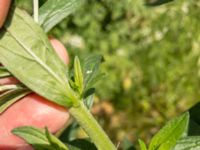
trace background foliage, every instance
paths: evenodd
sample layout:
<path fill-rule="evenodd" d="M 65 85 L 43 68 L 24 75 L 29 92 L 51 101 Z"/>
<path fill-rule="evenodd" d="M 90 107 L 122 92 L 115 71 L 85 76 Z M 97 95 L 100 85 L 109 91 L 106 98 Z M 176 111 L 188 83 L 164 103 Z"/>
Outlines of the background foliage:
<path fill-rule="evenodd" d="M 102 71 L 106 73 L 106 77 L 98 83 L 96 91 L 97 95 L 93 112 L 100 119 L 102 124 L 115 142 L 122 141 L 125 137 L 134 142 L 141 138 L 148 142 L 152 136 L 166 121 L 189 108 L 199 100 L 200 92 L 200 70 L 199 72 L 200 62 L 199 56 L 200 52 L 200 40 L 198 23 L 200 18 L 199 14 L 200 2 L 193 0 L 189 1 L 183 0 L 179 0 L 157 7 L 147 7 L 142 0 L 125 0 L 118 2 L 114 0 L 86 0 L 85 5 L 61 23 L 51 31 L 50 35 L 57 37 L 66 45 L 71 56 L 78 55 L 83 58 L 90 53 L 98 53 L 104 56 L 105 61 L 102 66 Z"/>

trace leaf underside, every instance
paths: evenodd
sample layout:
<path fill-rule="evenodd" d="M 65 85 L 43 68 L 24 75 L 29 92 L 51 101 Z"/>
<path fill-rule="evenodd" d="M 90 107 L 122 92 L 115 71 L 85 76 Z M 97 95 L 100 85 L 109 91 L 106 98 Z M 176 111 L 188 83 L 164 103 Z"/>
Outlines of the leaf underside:
<path fill-rule="evenodd" d="M 178 141 L 174 149 L 172 150 L 199 150 L 200 148 L 200 136 L 190 136 L 183 138 Z"/>
<path fill-rule="evenodd" d="M 47 129 L 44 131 L 40 129 L 32 127 L 26 126 L 22 126 L 24 127 L 19 127 L 12 130 L 12 133 L 24 139 L 27 143 L 32 145 L 36 150 L 68 150 L 67 146 L 65 145 L 58 139 L 47 130 Z"/>
<path fill-rule="evenodd" d="M 39 25 L 35 23 L 31 16 L 30 16 L 25 12 L 15 8 L 10 14 L 6 23 L 4 27 L 0 33 L 0 62 L 16 77 L 24 84 L 29 88 L 35 92 L 48 99 L 60 105 L 65 106 L 72 106 L 70 98 L 74 96 L 70 89 L 66 75 L 66 67 L 55 52 L 49 42 L 48 38 L 44 32 Z"/>
<path fill-rule="evenodd" d="M 39 23 L 43 28 L 46 32 L 50 31 L 53 27 L 65 18 L 70 14 L 74 12 L 77 8 L 79 8 L 84 1 L 85 0 L 48 0 L 45 4 L 40 7 L 39 14 L 40 14 L 39 19 Z"/>

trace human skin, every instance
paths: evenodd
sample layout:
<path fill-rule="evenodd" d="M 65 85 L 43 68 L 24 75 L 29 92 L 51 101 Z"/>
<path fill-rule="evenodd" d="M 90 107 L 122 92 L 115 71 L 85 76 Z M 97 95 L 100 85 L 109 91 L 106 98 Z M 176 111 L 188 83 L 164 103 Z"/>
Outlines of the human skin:
<path fill-rule="evenodd" d="M 11 0 L 0 0 L 0 29 L 2 27 L 5 20 L 10 6 Z"/>
<path fill-rule="evenodd" d="M 68 111 L 64 108 L 53 103 L 38 95 L 34 93 L 31 93 L 14 104 L 4 112 L 0 116 L 0 150 L 32 150 L 32 148 L 21 139 L 11 133 L 11 130 L 17 127 L 22 126 L 32 126 L 41 128 L 48 127 L 50 132 L 54 133 L 64 126 L 64 124 L 68 121 L 69 117 Z M 50 41 L 53 47 L 63 62 L 67 64 L 69 61 L 68 55 L 66 50 L 62 43 L 55 39 L 50 37 Z M 10 4 L 10 0 L 0 0 L 0 28 L 5 20 L 8 9 Z M 7 78 L 5 79 L 0 79 L 0 85 L 13 84 L 19 82 L 16 78 Z"/>
<path fill-rule="evenodd" d="M 26 146 L 25 150 L 29 150 L 31 148 L 28 148 L 24 141 L 17 137 L 12 134 L 11 131 L 13 128 L 21 126 L 32 126 L 41 128 L 48 127 L 49 130 L 53 133 L 54 133 L 64 126 L 64 125 L 67 121 L 69 119 L 69 115 L 67 109 L 64 108 L 53 103 L 38 95 L 34 93 L 31 94 L 23 98 L 9 108 L 2 114 L 0 116 L 0 150 L 17 150 L 15 149 L 21 150 L 25 148 Z M 50 39 L 51 45 L 57 49 L 55 49 L 58 54 L 64 62 L 68 62 L 69 61 L 68 56 L 64 47 L 59 41 L 55 39 Z M 0 79 L 0 84 L 5 83 L 3 84 L 8 84 L 12 83 L 13 78 L 5 81 L 4 79 Z M 14 79 L 14 82 L 16 82 L 16 79 Z"/>

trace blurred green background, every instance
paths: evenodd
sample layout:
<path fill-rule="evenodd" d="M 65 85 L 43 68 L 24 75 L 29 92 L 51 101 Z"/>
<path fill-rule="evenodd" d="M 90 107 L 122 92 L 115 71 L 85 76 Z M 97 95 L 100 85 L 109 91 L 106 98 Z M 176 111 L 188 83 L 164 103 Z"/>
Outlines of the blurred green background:
<path fill-rule="evenodd" d="M 138 138 L 141 138 L 148 142 L 152 136 L 166 121 L 186 110 L 199 101 L 200 93 L 200 30 L 199 26 L 200 18 L 200 1 L 192 0 L 177 0 L 168 4 L 156 7 L 147 7 L 142 0 L 123 0 L 119 1 L 113 0 L 86 0 L 86 3 L 77 11 L 62 22 L 51 31 L 50 35 L 54 36 L 62 41 L 68 49 L 71 56 L 78 55 L 83 58 L 85 56 L 94 53 L 104 55 L 105 61 L 102 65 L 102 71 L 107 74 L 102 80 L 98 82 L 96 90 L 95 104 L 92 111 L 100 121 L 111 138 L 117 143 L 125 138 L 125 137 L 136 143 Z"/>

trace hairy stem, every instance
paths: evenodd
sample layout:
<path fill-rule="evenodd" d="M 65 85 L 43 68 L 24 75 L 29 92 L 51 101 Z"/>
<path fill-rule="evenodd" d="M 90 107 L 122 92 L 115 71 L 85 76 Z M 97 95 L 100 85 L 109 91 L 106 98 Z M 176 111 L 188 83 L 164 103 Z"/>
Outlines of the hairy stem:
<path fill-rule="evenodd" d="M 97 146 L 98 150 L 116 150 L 116 148 L 112 142 L 110 140 L 106 134 L 95 119 L 94 118 L 84 104 L 81 101 L 80 106 L 76 107 L 73 107 L 69 110 L 71 114 L 78 122 L 91 139 L 94 143 Z"/>

